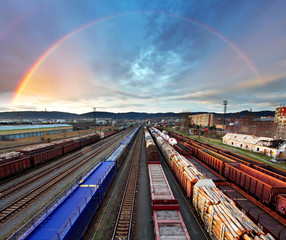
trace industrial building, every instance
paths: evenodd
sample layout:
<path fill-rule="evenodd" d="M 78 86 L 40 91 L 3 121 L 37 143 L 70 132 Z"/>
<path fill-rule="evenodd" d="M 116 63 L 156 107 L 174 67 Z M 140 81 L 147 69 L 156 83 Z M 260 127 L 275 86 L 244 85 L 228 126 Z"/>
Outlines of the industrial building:
<path fill-rule="evenodd" d="M 286 105 L 282 105 L 277 108 L 276 109 L 274 122 L 275 124 L 275 130 L 276 138 L 279 138 L 286 139 Z"/>
<path fill-rule="evenodd" d="M 16 139 L 23 138 L 53 134 L 61 133 L 65 132 L 69 132 L 73 131 L 73 127 L 71 125 L 65 124 L 49 124 L 45 125 L 4 125 L 0 126 L 0 141 Z"/>
<path fill-rule="evenodd" d="M 263 154 L 277 159 L 286 160 L 286 142 L 283 143 L 275 147 L 275 142 L 277 142 L 278 141 L 272 138 L 263 137 L 259 137 L 251 135 L 240 134 L 234 133 L 227 133 L 223 138 L 223 143 L 232 146 L 237 147 L 251 151 Z"/>
<path fill-rule="evenodd" d="M 209 127 L 214 125 L 213 120 L 213 114 L 206 113 L 204 114 L 191 115 L 189 116 L 190 120 L 191 124 L 192 124 L 205 127 Z"/>

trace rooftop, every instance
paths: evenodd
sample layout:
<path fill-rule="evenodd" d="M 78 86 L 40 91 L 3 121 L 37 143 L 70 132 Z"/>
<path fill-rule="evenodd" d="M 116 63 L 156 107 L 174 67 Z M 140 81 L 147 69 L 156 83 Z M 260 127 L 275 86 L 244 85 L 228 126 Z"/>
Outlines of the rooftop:
<path fill-rule="evenodd" d="M 0 126 L 0 131 L 9 131 L 16 130 L 33 129 L 37 129 L 50 128 L 67 127 L 72 127 L 71 125 L 67 124 L 45 124 L 43 125 L 4 125 Z"/>

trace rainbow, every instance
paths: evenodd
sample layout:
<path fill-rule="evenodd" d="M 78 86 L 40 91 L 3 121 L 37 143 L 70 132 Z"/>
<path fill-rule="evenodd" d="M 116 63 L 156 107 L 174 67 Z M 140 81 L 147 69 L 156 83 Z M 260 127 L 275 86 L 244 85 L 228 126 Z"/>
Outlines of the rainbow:
<path fill-rule="evenodd" d="M 37 60 L 30 68 L 22 79 L 15 91 L 12 98 L 12 104 L 17 102 L 18 98 L 34 73 L 49 55 L 53 53 L 59 46 L 75 35 L 88 28 L 98 23 L 115 18 L 123 16 L 141 14 L 151 14 L 162 15 L 171 17 L 190 22 L 206 30 L 221 39 L 231 47 L 244 61 L 255 74 L 258 79 L 263 80 L 259 72 L 253 63 L 241 49 L 228 39 L 224 36 L 208 26 L 204 24 L 193 19 L 182 16 L 178 16 L 173 14 L 160 12 L 151 12 L 139 11 L 137 12 L 130 12 L 113 15 L 98 19 L 92 21 L 72 31 L 60 39 L 49 47 Z"/>

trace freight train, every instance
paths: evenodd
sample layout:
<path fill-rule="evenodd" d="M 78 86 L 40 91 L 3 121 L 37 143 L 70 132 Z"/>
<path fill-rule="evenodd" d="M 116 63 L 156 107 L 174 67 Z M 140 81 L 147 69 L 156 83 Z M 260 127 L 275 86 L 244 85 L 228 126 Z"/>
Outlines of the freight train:
<path fill-rule="evenodd" d="M 127 137 L 122 141 L 119 145 L 109 156 L 102 160 L 87 174 L 78 178 L 64 193 L 68 193 L 57 197 L 55 201 L 51 203 L 30 220 L 20 229 L 9 238 L 10 239 L 24 239 L 39 239 L 45 237 L 45 239 L 81 239 L 83 234 L 95 213 L 102 202 L 107 191 L 118 169 L 122 163 L 130 148 L 139 130 L 140 126 L 139 126 Z"/>
<path fill-rule="evenodd" d="M 277 175 L 282 175 L 286 178 L 286 171 L 275 167 L 270 165 L 267 165 L 255 160 L 239 154 L 232 152 L 226 150 L 209 144 L 204 143 L 198 140 L 192 139 L 189 138 L 177 133 L 169 131 L 169 135 L 174 138 L 185 143 L 187 143 L 194 147 L 193 150 L 193 155 L 196 156 L 198 152 L 195 152 L 199 149 L 208 149 L 223 156 L 227 157 L 236 161 L 247 165 L 259 169 L 259 170 L 269 174 L 274 173 L 278 174 L 274 177 L 280 177 Z"/>
<path fill-rule="evenodd" d="M 39 165 L 62 156 L 75 150 L 94 143 L 100 141 L 100 135 L 95 133 L 73 138 L 55 141 L 51 143 L 41 144 L 34 146 L 21 149 L 16 152 L 6 154 L 2 154 L 2 156 L 0 159 L 0 180 L 8 178 L 14 176 Z M 116 129 L 105 135 L 105 138 L 115 134 L 120 130 Z"/>
<path fill-rule="evenodd" d="M 262 203 L 273 210 L 283 215 L 286 215 L 286 201 L 285 197 L 286 191 L 286 177 L 277 173 L 268 170 L 264 164 L 254 160 L 250 161 L 245 161 L 249 159 L 245 157 L 242 159 L 237 157 L 240 155 L 234 157 L 235 154 L 229 153 L 222 149 L 198 142 L 172 132 L 173 137 L 177 136 L 181 142 L 191 151 L 192 157 L 196 158 L 226 178 L 234 182 L 238 186 Z M 184 152 L 177 148 L 178 152 L 184 155 Z"/>
<path fill-rule="evenodd" d="M 150 161 L 160 163 L 160 155 L 156 146 L 151 136 L 146 127 L 144 129 L 145 136 L 146 148 L 148 159 Z"/>
<path fill-rule="evenodd" d="M 266 234 L 256 225 L 240 210 L 236 207 L 235 203 L 216 187 L 212 180 L 207 179 L 204 175 L 199 172 L 197 168 L 181 155 L 161 137 L 160 131 L 152 127 L 151 132 L 155 140 L 165 159 L 175 174 L 182 187 L 185 191 L 187 195 L 192 201 L 195 208 L 198 214 L 202 220 L 210 235 L 214 239 L 275 239 L 268 233 Z"/>
<path fill-rule="evenodd" d="M 176 199 L 173 194 L 163 170 L 160 160 L 160 155 L 156 146 L 151 136 L 145 126 L 145 137 L 146 147 L 148 159 L 148 168 L 150 184 L 151 199 L 152 203 L 154 229 L 155 233 L 155 239 L 157 240 L 171 238 L 185 239 L 189 240 L 191 239 L 188 232 L 183 219 L 180 211 L 180 207 Z M 168 229 L 167 231 L 164 229 Z"/>

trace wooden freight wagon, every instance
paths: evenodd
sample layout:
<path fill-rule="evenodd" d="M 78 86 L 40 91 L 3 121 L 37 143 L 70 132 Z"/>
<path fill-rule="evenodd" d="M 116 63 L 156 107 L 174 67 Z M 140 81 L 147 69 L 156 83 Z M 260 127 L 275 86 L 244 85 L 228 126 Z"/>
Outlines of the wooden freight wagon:
<path fill-rule="evenodd" d="M 171 162 L 170 160 L 171 167 L 181 185 L 181 186 L 185 191 L 188 197 L 189 196 L 191 199 L 193 192 L 193 188 L 194 184 L 199 180 L 197 179 L 191 179 L 185 171 L 188 170 L 179 162 L 181 161 L 176 161 L 178 160 L 174 157 L 171 157 Z"/>
<path fill-rule="evenodd" d="M 255 196 L 261 201 L 274 206 L 276 203 L 278 195 L 286 193 L 286 182 L 284 182 L 257 170 L 243 164 L 237 163 L 226 163 L 224 171 L 225 177 L 229 178 L 239 186 L 245 189 L 249 193 L 253 194 Z"/>
<path fill-rule="evenodd" d="M 198 152 L 197 158 L 209 166 L 213 169 L 220 174 L 222 174 L 224 171 L 224 167 L 225 163 L 234 163 L 235 161 L 219 154 L 207 149 L 199 149 Z"/>

